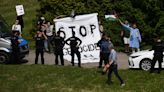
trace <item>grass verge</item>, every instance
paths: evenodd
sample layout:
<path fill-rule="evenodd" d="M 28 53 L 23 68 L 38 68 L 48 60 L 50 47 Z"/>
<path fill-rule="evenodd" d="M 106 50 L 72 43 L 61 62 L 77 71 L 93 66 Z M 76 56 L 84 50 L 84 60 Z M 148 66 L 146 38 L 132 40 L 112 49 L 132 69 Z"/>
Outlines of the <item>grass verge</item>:
<path fill-rule="evenodd" d="M 154 74 L 149 74 L 149 72 L 138 70 L 120 70 L 120 74 L 125 81 L 126 85 L 124 88 L 120 87 L 119 82 L 116 78 L 117 77 L 113 76 L 114 85 L 108 85 L 104 82 L 107 80 L 107 75 L 101 75 L 100 70 L 98 69 L 87 69 L 69 66 L 64 66 L 42 65 L 0 65 L 0 83 L 1 85 L 0 92 L 164 92 L 164 85 L 163 87 L 164 79 L 164 72 L 163 70 L 161 74 L 152 73 Z"/>

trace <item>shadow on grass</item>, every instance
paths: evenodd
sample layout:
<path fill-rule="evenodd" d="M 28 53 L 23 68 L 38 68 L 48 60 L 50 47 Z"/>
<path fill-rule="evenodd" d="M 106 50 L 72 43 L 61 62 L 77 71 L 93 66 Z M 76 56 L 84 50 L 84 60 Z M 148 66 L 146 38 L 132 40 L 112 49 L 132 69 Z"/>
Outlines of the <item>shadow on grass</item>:
<path fill-rule="evenodd" d="M 12 65 L 23 64 L 28 62 L 28 60 L 27 59 L 23 59 L 18 62 L 8 62 L 0 63 L 1 64 Z"/>

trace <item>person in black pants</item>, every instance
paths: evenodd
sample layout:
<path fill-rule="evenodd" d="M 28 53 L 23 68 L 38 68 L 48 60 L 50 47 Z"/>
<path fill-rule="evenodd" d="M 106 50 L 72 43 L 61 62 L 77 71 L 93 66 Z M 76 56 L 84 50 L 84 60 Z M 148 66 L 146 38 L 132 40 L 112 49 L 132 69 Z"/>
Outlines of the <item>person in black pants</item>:
<path fill-rule="evenodd" d="M 97 44 L 100 48 L 100 59 L 98 68 L 102 68 L 103 60 L 104 62 L 105 66 L 108 62 L 108 58 L 110 53 L 109 48 L 114 45 L 112 43 L 105 34 L 103 34 L 101 39 L 99 40 Z"/>
<path fill-rule="evenodd" d="M 67 45 L 70 45 L 71 51 L 71 55 L 72 59 L 71 62 L 73 67 L 74 65 L 74 54 L 76 54 L 78 59 L 78 66 L 81 67 L 81 58 L 79 50 L 78 50 L 80 45 L 81 45 L 82 42 L 79 38 L 75 37 L 75 33 L 76 32 L 72 31 L 72 37 L 69 38 L 65 41 Z"/>
<path fill-rule="evenodd" d="M 158 38 L 157 39 L 155 43 L 152 47 L 152 50 L 154 50 L 154 56 L 152 62 L 152 66 L 150 70 L 150 73 L 153 73 L 154 71 L 154 67 L 157 60 L 159 65 L 158 72 L 159 74 L 161 72 L 162 64 L 161 64 L 163 61 L 163 57 L 164 45 L 161 40 L 162 39 Z"/>
<path fill-rule="evenodd" d="M 18 40 L 19 32 L 17 31 L 13 31 L 13 33 L 11 37 L 11 43 L 12 51 L 11 56 L 10 60 L 11 58 L 10 63 L 20 63 L 19 52 L 20 54 L 19 45 L 20 41 Z"/>
<path fill-rule="evenodd" d="M 114 72 L 114 73 L 119 80 L 121 85 L 121 86 L 125 86 L 125 84 L 122 78 L 119 76 L 117 66 L 118 65 L 117 62 L 117 54 L 113 47 L 108 48 L 110 49 L 109 61 L 107 65 L 106 63 L 106 66 L 104 68 L 108 69 L 108 81 L 107 82 L 109 85 L 113 83 L 111 77 L 112 79 L 112 72 Z"/>
<path fill-rule="evenodd" d="M 36 53 L 35 64 L 39 63 L 38 62 L 38 57 L 40 53 L 41 55 L 41 63 L 44 64 L 44 40 L 48 39 L 47 38 L 44 33 L 45 32 L 39 31 L 38 30 L 36 36 L 35 34 L 36 47 L 36 51 L 35 55 Z"/>
<path fill-rule="evenodd" d="M 64 43 L 64 38 L 60 36 L 60 31 L 57 32 L 57 33 L 53 38 L 51 42 L 54 48 L 55 60 L 55 64 L 58 65 L 58 56 L 60 56 L 61 64 L 62 65 L 64 65 L 63 53 L 63 49 L 65 42 Z"/>

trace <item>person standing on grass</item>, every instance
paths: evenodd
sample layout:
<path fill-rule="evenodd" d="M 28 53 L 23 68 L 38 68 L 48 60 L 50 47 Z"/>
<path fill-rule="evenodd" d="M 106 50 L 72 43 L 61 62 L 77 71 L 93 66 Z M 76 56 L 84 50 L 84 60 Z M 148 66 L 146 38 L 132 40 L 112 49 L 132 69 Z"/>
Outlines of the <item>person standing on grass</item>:
<path fill-rule="evenodd" d="M 106 66 L 104 68 L 108 69 L 108 77 L 107 84 L 109 84 L 109 85 L 113 83 L 111 77 L 112 79 L 112 72 L 114 72 L 114 73 L 119 80 L 121 85 L 121 86 L 125 86 L 125 84 L 123 80 L 118 73 L 118 70 L 117 65 L 118 67 L 117 60 L 117 54 L 114 48 L 115 47 L 111 47 L 109 48 L 110 52 L 108 65 L 107 63 Z"/>
<path fill-rule="evenodd" d="M 44 64 L 44 40 L 47 40 L 47 38 L 44 33 L 45 32 L 39 31 L 38 30 L 35 36 L 35 38 L 36 44 L 35 42 L 36 48 L 36 52 L 35 53 L 36 55 L 35 60 L 35 64 L 38 64 L 38 58 L 40 53 L 41 55 L 41 63 Z"/>
<path fill-rule="evenodd" d="M 110 41 L 106 35 L 106 34 L 103 33 L 102 37 L 98 42 L 97 44 L 100 48 L 100 59 L 98 68 L 102 68 L 103 60 L 105 65 L 106 65 L 108 61 L 108 58 L 110 53 L 109 49 L 112 45 L 113 46 L 112 42 Z"/>
<path fill-rule="evenodd" d="M 64 43 L 64 38 L 60 36 L 60 31 L 58 31 L 56 35 L 53 37 L 51 42 L 54 48 L 55 60 L 55 64 L 58 65 L 58 56 L 60 56 L 61 65 L 65 66 L 64 65 L 64 61 L 63 57 L 64 53 L 63 55 L 63 49 L 65 42 Z"/>
<path fill-rule="evenodd" d="M 122 20 L 119 20 L 122 26 L 128 29 L 129 32 L 130 30 L 130 43 L 129 44 L 132 49 L 132 53 L 134 53 L 137 48 L 137 51 L 140 51 L 140 47 L 141 37 L 139 30 L 134 22 L 132 25 L 132 27 L 130 27 L 126 25 L 122 22 L 120 21 Z"/>
<path fill-rule="evenodd" d="M 74 54 L 76 54 L 78 59 L 78 66 L 81 67 L 81 56 L 79 50 L 79 46 L 80 46 L 82 42 L 79 38 L 75 36 L 75 32 L 73 30 L 72 32 L 72 37 L 69 38 L 64 42 L 68 45 L 70 45 L 71 51 L 71 55 L 72 59 L 71 60 L 72 66 L 74 66 Z"/>
<path fill-rule="evenodd" d="M 158 73 L 160 73 L 162 68 L 162 64 L 161 64 L 163 61 L 163 55 L 164 49 L 164 45 L 161 40 L 162 39 L 158 38 L 157 39 L 155 43 L 152 47 L 152 50 L 154 50 L 154 56 L 152 62 L 152 66 L 150 70 L 150 73 L 153 73 L 154 71 L 154 67 L 156 62 L 158 61 L 159 68 L 158 69 Z"/>

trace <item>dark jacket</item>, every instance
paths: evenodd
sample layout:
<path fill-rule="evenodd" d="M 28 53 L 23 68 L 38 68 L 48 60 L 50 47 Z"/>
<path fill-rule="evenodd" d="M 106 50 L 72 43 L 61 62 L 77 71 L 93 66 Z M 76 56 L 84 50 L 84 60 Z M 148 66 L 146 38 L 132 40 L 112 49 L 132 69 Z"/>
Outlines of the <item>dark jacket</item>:
<path fill-rule="evenodd" d="M 155 42 L 155 43 L 152 47 L 152 48 L 154 51 L 154 55 L 163 56 L 164 46 L 163 42 Z"/>

